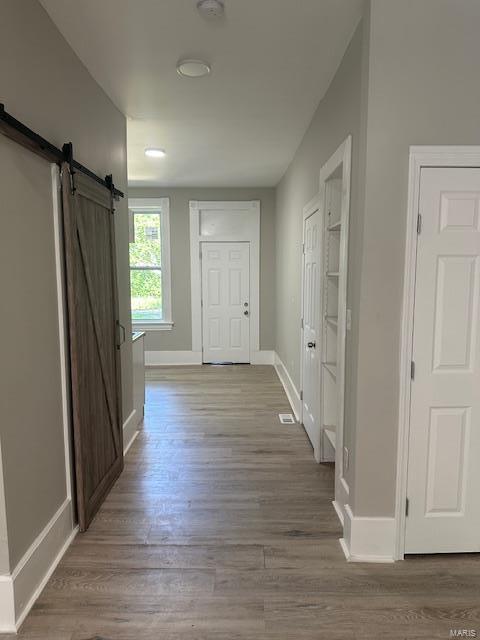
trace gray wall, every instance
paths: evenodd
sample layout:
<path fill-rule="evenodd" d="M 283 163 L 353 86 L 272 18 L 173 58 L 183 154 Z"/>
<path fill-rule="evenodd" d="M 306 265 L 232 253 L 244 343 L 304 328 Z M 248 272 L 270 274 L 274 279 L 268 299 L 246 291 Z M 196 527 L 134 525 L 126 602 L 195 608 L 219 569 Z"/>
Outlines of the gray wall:
<path fill-rule="evenodd" d="M 480 21 L 480 4 L 475 0 L 372 0 L 366 2 L 363 20 L 353 38 L 330 88 L 320 105 L 289 169 L 277 188 L 277 219 L 276 224 L 277 350 L 295 382 L 299 383 L 299 339 L 302 208 L 317 192 L 319 169 L 349 132 L 353 138 L 351 222 L 348 305 L 353 311 L 352 328 L 347 341 L 347 362 L 345 443 L 351 450 L 351 467 L 347 475 L 351 490 L 351 504 L 357 516 L 393 516 L 395 503 L 396 461 L 398 426 L 400 320 L 403 282 L 409 145 L 480 144 L 478 109 L 480 102 L 480 83 L 475 81 L 480 51 L 477 26 Z"/>
<path fill-rule="evenodd" d="M 1 142 L 2 244 L 0 253 L 8 266 L 0 274 L 4 306 L 2 317 L 2 373 L 5 377 L 1 385 L 3 419 L 0 426 L 11 567 L 12 569 L 65 499 L 65 473 L 62 426 L 61 422 L 57 311 L 54 293 L 54 267 L 50 170 L 48 164 L 2 138 Z M 112 172 L 118 188 L 127 191 L 125 119 L 91 77 L 36 0 L 3 0 L 0 4 L 0 100 L 12 114 L 58 146 L 67 141 L 73 142 L 77 159 L 100 175 Z M 128 230 L 126 201 L 118 204 L 116 220 L 121 321 L 130 328 L 128 272 Z M 132 411 L 131 344 L 127 343 L 122 352 L 123 406 L 124 418 Z"/>
<path fill-rule="evenodd" d="M 5 497 L 3 467 L 3 461 L 1 447 L 1 440 L 0 443 L 0 575 L 9 573 L 10 565 L 8 543 L 8 536 Z"/>
<path fill-rule="evenodd" d="M 350 255 L 348 293 L 348 307 L 354 310 L 358 308 L 360 281 L 359 271 L 363 228 L 359 178 L 363 169 L 361 147 L 363 143 L 361 114 L 365 90 L 362 85 L 364 28 L 362 21 L 358 26 L 336 74 L 327 93 L 321 102 L 289 168 L 277 188 L 276 209 L 276 273 L 277 351 L 298 389 L 300 382 L 300 351 L 301 281 L 303 208 L 319 191 L 319 170 L 347 136 L 352 134 L 352 181 L 350 223 Z M 358 315 L 354 312 L 352 316 L 352 329 L 347 338 L 346 371 L 347 402 L 345 421 L 345 445 L 352 446 L 352 421 L 355 411 L 355 374 L 357 354 L 356 349 L 358 333 Z"/>
<path fill-rule="evenodd" d="M 5 303 L 2 308 L 3 335 L 0 379 L 2 415 L 1 437 L 10 557 L 12 569 L 36 536 L 66 498 L 66 483 L 60 366 L 60 351 L 57 308 L 56 276 L 50 167 L 48 163 L 0 135 L 0 189 L 3 207 L 8 207 L 8 215 L 2 217 L 0 252 L 5 263 L 15 267 L 2 269 L 0 276 L 1 288 Z"/>
<path fill-rule="evenodd" d="M 274 295 L 275 271 L 275 192 L 273 188 L 161 188 L 129 188 L 129 197 L 170 197 L 170 218 L 172 274 L 172 305 L 174 326 L 171 331 L 147 331 L 145 349 L 154 351 L 192 350 L 191 329 L 189 205 L 189 200 L 261 200 L 260 295 L 260 349 L 271 350 L 275 348 L 275 318 Z"/>
<path fill-rule="evenodd" d="M 371 25 L 364 242 L 361 291 L 355 461 L 356 469 L 354 503 L 355 515 L 393 515 L 394 505 L 398 419 L 399 351 L 408 179 L 408 145 L 430 144 L 435 145 L 480 144 L 480 84 L 478 80 L 480 4 L 477 0 L 371 0 Z"/>

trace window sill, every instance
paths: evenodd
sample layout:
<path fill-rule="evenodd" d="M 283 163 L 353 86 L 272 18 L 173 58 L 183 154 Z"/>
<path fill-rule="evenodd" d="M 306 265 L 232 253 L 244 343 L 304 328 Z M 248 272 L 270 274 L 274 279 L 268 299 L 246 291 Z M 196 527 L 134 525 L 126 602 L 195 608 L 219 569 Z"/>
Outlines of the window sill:
<path fill-rule="evenodd" d="M 150 323 L 146 322 L 133 322 L 132 324 L 133 330 L 138 331 L 167 331 L 172 330 L 174 326 L 174 322 L 154 322 Z"/>

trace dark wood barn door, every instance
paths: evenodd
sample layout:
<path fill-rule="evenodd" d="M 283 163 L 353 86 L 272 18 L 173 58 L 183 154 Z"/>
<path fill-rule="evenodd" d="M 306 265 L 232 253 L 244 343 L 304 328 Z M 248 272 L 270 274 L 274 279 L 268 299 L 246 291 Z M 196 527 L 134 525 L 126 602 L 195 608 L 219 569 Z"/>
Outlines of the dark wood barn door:
<path fill-rule="evenodd" d="M 113 209 L 111 193 L 103 186 L 83 174 L 75 173 L 73 194 L 68 164 L 64 164 L 62 171 L 62 182 L 67 293 L 70 348 L 72 400 L 77 505 L 80 530 L 85 531 L 116 479 L 123 469 L 123 457 L 120 368 L 118 342 L 118 312 Z"/>

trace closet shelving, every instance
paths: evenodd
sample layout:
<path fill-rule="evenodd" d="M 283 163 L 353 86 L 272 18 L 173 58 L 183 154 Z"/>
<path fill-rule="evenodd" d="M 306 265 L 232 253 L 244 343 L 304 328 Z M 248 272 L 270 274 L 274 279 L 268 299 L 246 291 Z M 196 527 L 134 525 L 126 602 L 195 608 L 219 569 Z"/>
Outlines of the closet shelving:
<path fill-rule="evenodd" d="M 350 434 L 345 438 L 344 420 L 345 410 L 345 381 L 347 333 L 351 320 L 352 309 L 347 309 L 348 246 L 351 170 L 351 151 L 352 139 L 349 135 L 322 167 L 319 177 L 322 219 L 321 224 L 321 255 L 318 265 L 320 288 L 319 308 L 321 321 L 317 333 L 317 346 L 322 347 L 319 353 L 320 367 L 319 411 L 316 417 L 316 459 L 321 462 L 335 462 L 335 508 L 342 522 L 347 517 L 346 506 L 349 502 L 349 480 L 348 469 L 350 458 Z"/>
<path fill-rule="evenodd" d="M 332 232 L 336 231 L 340 232 L 341 228 L 341 221 L 337 221 L 337 222 L 332 223 L 327 229 L 328 232 Z"/>
<path fill-rule="evenodd" d="M 336 327 L 338 326 L 338 316 L 330 316 L 326 315 L 325 318 L 326 322 L 330 323 L 331 324 Z"/>
<path fill-rule="evenodd" d="M 324 460 L 335 460 L 335 455 L 338 406 L 337 371 L 339 293 L 339 282 L 342 275 L 340 261 L 340 246 L 342 235 L 341 207 L 342 201 L 342 180 L 338 177 L 333 177 L 325 182 L 325 209 L 323 241 L 323 288 L 322 312 L 324 320 L 322 327 L 322 366 L 325 373 L 322 377 L 321 402 L 322 414 L 321 418 L 322 426 L 322 447 Z"/>

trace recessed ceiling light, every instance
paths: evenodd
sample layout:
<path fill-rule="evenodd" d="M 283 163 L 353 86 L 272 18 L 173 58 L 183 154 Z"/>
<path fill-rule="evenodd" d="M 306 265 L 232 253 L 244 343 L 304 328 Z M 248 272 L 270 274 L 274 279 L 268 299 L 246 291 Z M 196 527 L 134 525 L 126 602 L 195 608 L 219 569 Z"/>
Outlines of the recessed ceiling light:
<path fill-rule="evenodd" d="M 186 77 L 193 78 L 202 77 L 210 74 L 211 70 L 210 65 L 203 61 L 199 60 L 188 59 L 186 60 L 182 60 L 177 63 L 177 72 L 181 75 Z"/>
<path fill-rule="evenodd" d="M 148 157 L 158 158 L 162 158 L 166 156 L 166 151 L 160 148 L 146 148 L 145 151 L 145 155 Z"/>

